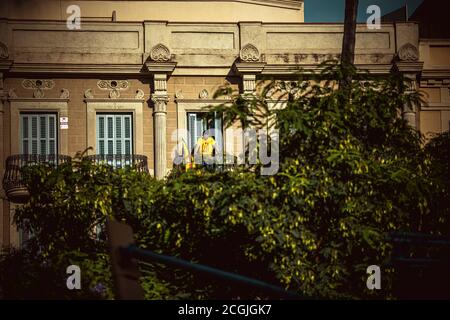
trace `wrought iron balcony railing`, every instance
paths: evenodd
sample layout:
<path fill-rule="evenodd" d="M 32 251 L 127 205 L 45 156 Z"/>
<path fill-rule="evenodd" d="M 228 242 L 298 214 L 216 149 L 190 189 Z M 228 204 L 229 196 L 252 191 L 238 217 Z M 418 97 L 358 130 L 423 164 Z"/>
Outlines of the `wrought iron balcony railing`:
<path fill-rule="evenodd" d="M 105 154 L 107 155 L 99 154 L 95 155 L 89 155 L 82 158 L 91 161 L 97 164 L 105 164 L 113 167 L 114 168 L 123 168 L 130 167 L 140 172 L 148 172 L 148 160 L 147 156 L 143 155 L 133 154 Z"/>
<path fill-rule="evenodd" d="M 6 161 L 5 173 L 3 179 L 3 188 L 9 201 L 16 203 L 23 203 L 27 201 L 29 197 L 29 193 L 24 183 L 22 172 L 24 168 L 37 165 L 43 164 L 55 167 L 63 163 L 69 162 L 71 161 L 71 157 L 64 155 L 54 155 L 56 154 L 48 155 L 24 154 L 17 155 L 12 155 L 7 158 Z"/>

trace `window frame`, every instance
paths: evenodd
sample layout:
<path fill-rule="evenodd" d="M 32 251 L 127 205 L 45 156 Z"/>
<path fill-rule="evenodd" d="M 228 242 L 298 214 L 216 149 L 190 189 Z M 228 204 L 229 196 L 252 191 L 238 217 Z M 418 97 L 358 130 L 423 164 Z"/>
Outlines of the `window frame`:
<path fill-rule="evenodd" d="M 37 112 L 23 111 L 19 113 L 19 149 L 21 154 L 34 154 L 32 148 L 31 142 L 36 139 L 36 155 L 58 155 L 59 149 L 59 141 L 58 118 L 58 112 Z M 45 116 L 46 122 L 47 137 L 43 138 L 41 135 L 41 120 L 42 116 Z M 32 124 L 31 126 L 32 117 L 37 117 L 37 127 L 36 138 L 32 138 Z M 23 122 L 24 117 L 28 117 L 28 137 L 26 138 L 23 135 L 24 131 Z M 52 139 L 50 136 L 50 123 L 49 121 L 51 115 L 54 119 L 54 136 Z M 46 152 L 43 154 L 40 149 L 42 148 L 41 142 L 44 138 L 46 141 Z M 51 139 L 54 143 L 54 153 L 49 152 Z M 25 138 L 28 143 L 27 152 L 24 151 L 24 146 Z"/>
<path fill-rule="evenodd" d="M 113 155 L 118 154 L 117 149 L 117 144 L 120 139 L 121 151 L 123 151 L 119 154 L 126 155 L 128 154 L 130 155 L 134 155 L 134 129 L 133 112 L 96 112 L 96 154 L 108 155 L 113 154 Z M 104 117 L 105 120 L 104 125 L 104 137 L 100 139 L 100 117 Z M 126 119 L 127 116 L 130 121 L 130 127 L 129 138 L 126 137 L 125 123 Z M 112 138 L 108 137 L 109 132 L 108 125 L 108 119 L 112 119 L 113 133 Z M 121 132 L 120 137 L 117 137 L 117 119 L 121 119 Z M 130 153 L 124 152 L 127 140 L 129 141 Z M 104 143 L 104 150 L 108 150 L 102 154 L 100 145 L 102 139 Z M 108 146 L 110 139 L 114 145 L 112 147 L 113 151 L 111 154 Z"/>

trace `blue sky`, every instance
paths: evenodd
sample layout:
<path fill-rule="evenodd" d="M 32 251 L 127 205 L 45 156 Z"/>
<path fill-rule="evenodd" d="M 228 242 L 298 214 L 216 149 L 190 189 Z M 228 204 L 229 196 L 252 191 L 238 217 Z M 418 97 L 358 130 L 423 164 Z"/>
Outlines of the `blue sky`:
<path fill-rule="evenodd" d="M 305 22 L 342 22 L 344 19 L 344 12 L 345 0 L 305 0 Z M 364 22 L 368 16 L 366 13 L 367 7 L 371 5 L 376 5 L 380 6 L 382 16 L 392 11 L 401 7 L 406 3 L 408 4 L 409 15 L 411 15 L 417 7 L 423 0 L 359 0 L 359 9 L 358 20 Z"/>

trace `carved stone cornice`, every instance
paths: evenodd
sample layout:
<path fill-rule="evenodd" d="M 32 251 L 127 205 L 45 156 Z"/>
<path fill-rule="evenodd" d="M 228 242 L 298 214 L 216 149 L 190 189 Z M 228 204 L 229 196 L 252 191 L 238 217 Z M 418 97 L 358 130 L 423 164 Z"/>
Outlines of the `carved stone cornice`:
<path fill-rule="evenodd" d="M 2 72 L 9 71 L 13 63 L 13 60 L 0 60 L 0 71 Z"/>
<path fill-rule="evenodd" d="M 152 73 L 162 73 L 171 74 L 174 70 L 177 64 L 176 62 L 156 62 L 150 61 L 145 63 L 145 65 L 148 71 Z"/>
<path fill-rule="evenodd" d="M 131 64 L 127 65 L 123 64 L 112 65 L 86 64 L 75 64 L 65 63 L 60 64 L 44 63 L 40 64 L 36 63 L 14 63 L 14 66 L 10 60 L 11 72 L 28 74 L 33 73 L 49 73 L 56 74 L 60 73 L 69 74 L 93 74 L 97 75 L 98 73 L 105 74 L 114 74 L 133 75 L 140 74 L 142 68 L 142 64 Z M 4 61 L 0 60 L 0 68 Z"/>
<path fill-rule="evenodd" d="M 240 74 L 256 74 L 261 73 L 264 69 L 267 63 L 263 62 L 238 62 L 234 64 L 236 69 Z"/>
<path fill-rule="evenodd" d="M 425 69 L 422 71 L 421 78 L 422 79 L 432 83 L 434 82 L 438 83 L 437 82 L 441 83 L 446 82 L 447 85 L 450 78 L 450 69 L 446 68 L 434 68 L 432 69 Z"/>
<path fill-rule="evenodd" d="M 9 101 L 22 102 L 69 102 L 70 100 L 70 98 L 48 98 L 44 97 L 40 98 L 27 98 L 15 96 L 11 96 L 11 92 L 7 100 Z"/>
<path fill-rule="evenodd" d="M 425 62 L 419 61 L 414 61 L 416 62 L 410 61 L 398 61 L 396 62 L 395 62 L 394 66 L 399 72 L 404 73 L 421 73 L 423 69 L 424 63 Z"/>
<path fill-rule="evenodd" d="M 115 99 L 105 98 L 86 98 L 82 101 L 89 103 L 98 103 L 96 102 L 103 103 L 113 104 L 128 103 L 143 103 L 143 101 L 142 99 L 130 98 L 119 98 Z"/>

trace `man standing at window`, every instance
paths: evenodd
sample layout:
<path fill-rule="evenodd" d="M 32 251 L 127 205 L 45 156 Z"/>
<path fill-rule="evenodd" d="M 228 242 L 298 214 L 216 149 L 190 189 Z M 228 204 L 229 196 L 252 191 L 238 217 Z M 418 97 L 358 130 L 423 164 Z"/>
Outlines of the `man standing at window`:
<path fill-rule="evenodd" d="M 201 156 L 201 161 L 202 165 L 208 167 L 206 168 L 211 168 L 214 163 L 214 151 L 216 147 L 216 143 L 214 138 L 209 136 L 208 132 L 206 129 L 203 133 L 202 137 L 199 138 L 195 149 L 195 152 L 196 160 L 198 156 Z"/>

